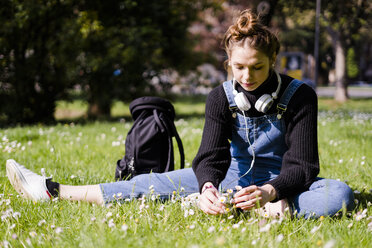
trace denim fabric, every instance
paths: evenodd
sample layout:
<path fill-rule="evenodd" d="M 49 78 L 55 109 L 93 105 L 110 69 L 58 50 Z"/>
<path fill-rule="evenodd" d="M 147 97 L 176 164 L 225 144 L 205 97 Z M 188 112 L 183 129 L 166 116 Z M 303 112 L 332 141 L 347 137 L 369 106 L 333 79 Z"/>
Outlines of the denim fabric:
<path fill-rule="evenodd" d="M 284 138 L 285 132 L 285 124 L 283 119 L 278 119 L 276 114 L 252 118 L 236 113 L 235 122 L 233 126 L 233 132 L 230 149 L 232 157 L 231 164 L 225 178 L 221 183 L 220 190 L 224 191 L 237 185 L 244 187 L 251 185 L 261 185 L 279 175 L 281 167 L 283 155 L 287 149 Z M 161 199 L 168 199 L 175 192 L 179 193 L 182 197 L 199 191 L 198 183 L 195 175 L 191 167 L 186 169 L 178 170 L 165 173 L 155 173 L 139 175 L 128 181 L 122 181 L 111 183 L 100 184 L 103 196 L 106 203 L 120 199 L 130 199 L 149 194 L 151 191 Z M 298 216 L 303 216 L 306 218 L 313 216 L 318 217 L 322 215 L 332 215 L 339 211 L 344 205 L 349 209 L 354 205 L 353 193 L 347 185 L 339 181 L 326 179 L 319 179 L 311 185 L 309 190 L 289 199 L 289 203 L 293 210 L 295 210 Z M 301 83 L 296 80 L 294 84 L 290 84 L 291 89 L 286 91 L 280 101 L 283 105 L 287 104 L 294 93 Z M 232 88 L 230 82 L 224 82 L 224 88 L 231 107 L 234 107 Z M 255 155 L 255 160 L 252 170 L 250 168 L 253 157 L 253 150 Z M 248 132 L 249 143 L 247 138 Z"/>

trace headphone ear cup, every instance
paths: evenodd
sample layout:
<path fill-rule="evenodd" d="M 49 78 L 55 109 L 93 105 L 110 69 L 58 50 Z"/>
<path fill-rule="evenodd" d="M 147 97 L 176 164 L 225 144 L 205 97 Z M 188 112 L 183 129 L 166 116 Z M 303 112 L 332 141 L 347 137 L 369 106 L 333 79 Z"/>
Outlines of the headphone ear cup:
<path fill-rule="evenodd" d="M 272 105 L 274 101 L 272 97 L 268 94 L 264 94 L 256 101 L 255 106 L 256 110 L 260 112 L 265 113 L 269 110 Z"/>
<path fill-rule="evenodd" d="M 247 111 L 251 108 L 251 104 L 250 103 L 246 97 L 243 92 L 240 92 L 235 95 L 234 100 L 237 105 L 238 108 L 242 111 Z"/>

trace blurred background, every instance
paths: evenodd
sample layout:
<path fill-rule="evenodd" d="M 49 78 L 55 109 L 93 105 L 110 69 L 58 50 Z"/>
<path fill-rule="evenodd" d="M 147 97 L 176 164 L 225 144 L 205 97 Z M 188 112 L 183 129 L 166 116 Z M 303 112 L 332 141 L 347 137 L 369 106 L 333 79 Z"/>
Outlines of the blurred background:
<path fill-rule="evenodd" d="M 281 42 L 281 51 L 276 65 L 278 70 L 304 81 L 315 89 L 332 86 L 331 94 L 337 102 L 348 101 L 350 86 L 366 89 L 372 88 L 372 2 L 367 0 L 340 0 L 336 1 L 318 0 L 255 0 L 245 1 L 197 0 L 193 1 L 185 0 L 88 0 L 0 0 L 0 123 L 7 125 L 17 123 L 47 123 L 55 121 L 57 103 L 61 101 L 71 102 L 79 99 L 87 103 L 85 118 L 110 117 L 113 104 L 117 101 L 129 102 L 137 97 L 145 95 L 156 95 L 168 97 L 206 95 L 214 87 L 226 80 L 228 74 L 222 63 L 227 59 L 220 43 L 224 33 L 240 11 L 249 7 L 260 14 L 261 21 L 277 34 Z"/>

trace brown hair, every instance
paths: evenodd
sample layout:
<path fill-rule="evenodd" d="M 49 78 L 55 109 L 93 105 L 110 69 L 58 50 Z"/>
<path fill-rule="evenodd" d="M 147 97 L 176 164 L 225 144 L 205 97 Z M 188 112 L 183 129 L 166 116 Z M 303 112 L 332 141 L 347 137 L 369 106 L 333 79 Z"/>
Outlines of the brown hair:
<path fill-rule="evenodd" d="M 229 57 L 234 46 L 239 46 L 243 47 L 247 45 L 265 54 L 271 61 L 278 53 L 280 48 L 280 44 L 278 38 L 266 27 L 260 23 L 256 15 L 250 10 L 245 10 L 240 13 L 238 18 L 234 24 L 230 26 L 224 36 L 223 42 L 225 51 Z"/>

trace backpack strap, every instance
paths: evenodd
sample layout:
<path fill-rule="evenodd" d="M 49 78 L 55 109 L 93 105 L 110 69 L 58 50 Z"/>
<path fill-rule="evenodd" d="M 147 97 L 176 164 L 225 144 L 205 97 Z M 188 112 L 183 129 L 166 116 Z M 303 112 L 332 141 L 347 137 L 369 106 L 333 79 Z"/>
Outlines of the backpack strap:
<path fill-rule="evenodd" d="M 185 164 L 185 160 L 184 151 L 183 145 L 180 137 L 177 131 L 175 125 L 174 127 L 174 123 L 172 123 L 172 125 L 173 133 L 176 139 L 178 146 L 180 155 L 181 165 L 180 163 L 180 168 L 183 169 Z"/>
<path fill-rule="evenodd" d="M 277 108 L 278 112 L 277 117 L 280 120 L 287 109 L 288 104 L 290 100 L 299 87 L 304 83 L 296 79 L 293 79 L 287 87 L 282 96 L 280 99 L 279 103 L 277 104 Z"/>
<path fill-rule="evenodd" d="M 166 126 L 164 126 L 164 123 L 160 120 L 158 111 L 159 110 L 155 109 L 153 111 L 154 118 L 161 130 L 161 132 L 165 132 L 163 131 L 167 130 L 168 138 L 168 157 L 166 166 L 165 171 L 166 172 L 170 171 L 169 170 L 171 161 L 173 158 L 172 153 L 173 155 L 173 150 L 172 137 L 169 132 Z"/>
<path fill-rule="evenodd" d="M 169 129 L 166 129 L 171 131 L 171 135 L 170 136 L 172 139 L 173 135 L 176 139 L 180 156 L 180 168 L 183 169 L 185 165 L 185 158 L 183 145 L 180 137 L 175 126 L 174 122 L 167 118 L 162 119 L 166 122 L 166 125 L 168 125 Z M 173 149 L 173 146 L 172 147 Z"/>
<path fill-rule="evenodd" d="M 184 168 L 185 160 L 183 145 L 175 126 L 173 122 L 168 119 L 170 118 L 160 118 L 159 115 L 157 108 L 153 110 L 155 120 L 161 129 L 162 133 L 164 130 L 164 128 L 167 132 L 168 136 L 168 142 L 169 146 L 168 153 L 168 159 L 165 171 L 169 171 L 171 160 L 174 159 L 173 154 L 173 148 L 172 137 L 174 136 L 176 139 L 178 145 L 180 156 L 181 163 L 180 165 L 182 170 Z"/>

